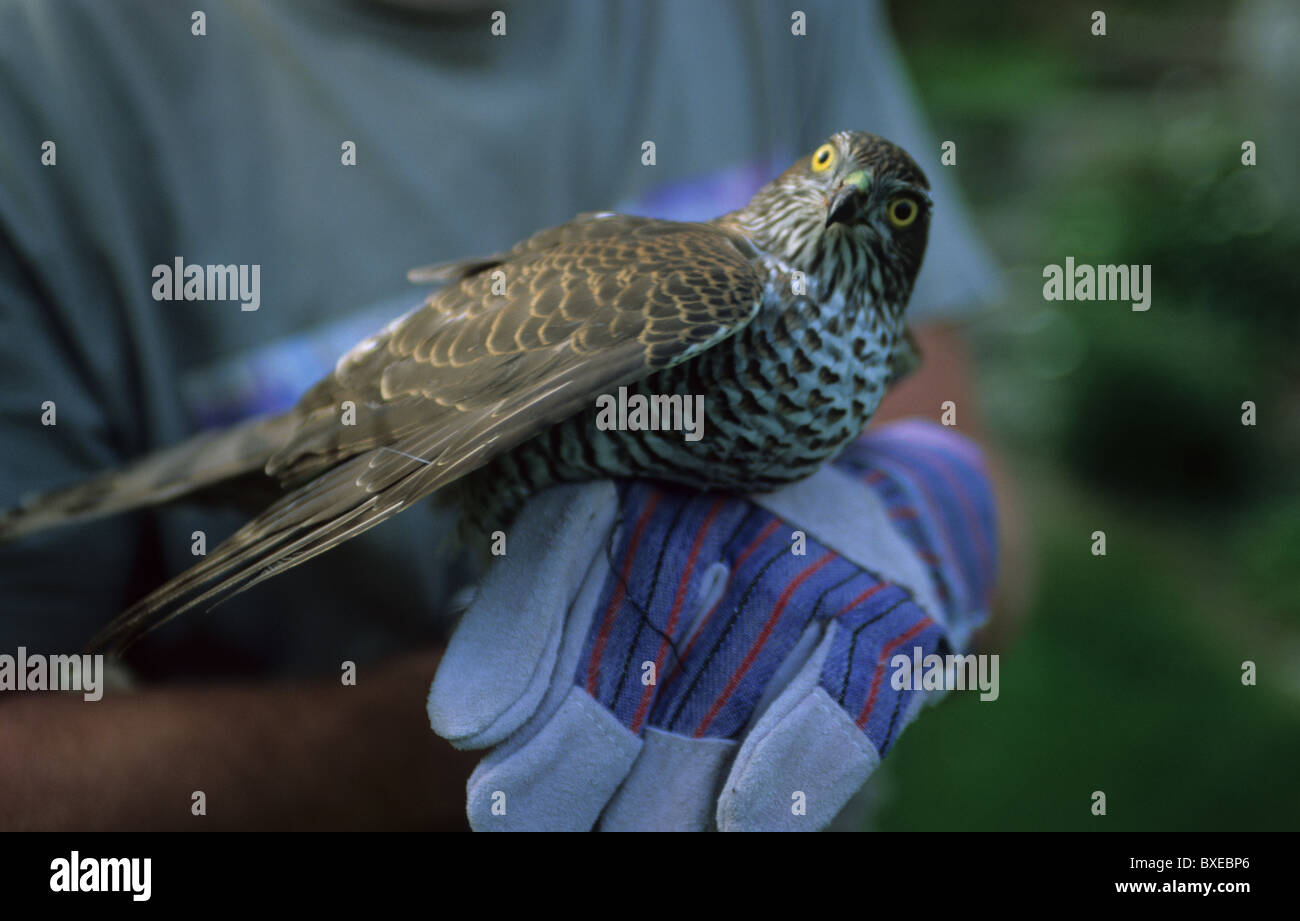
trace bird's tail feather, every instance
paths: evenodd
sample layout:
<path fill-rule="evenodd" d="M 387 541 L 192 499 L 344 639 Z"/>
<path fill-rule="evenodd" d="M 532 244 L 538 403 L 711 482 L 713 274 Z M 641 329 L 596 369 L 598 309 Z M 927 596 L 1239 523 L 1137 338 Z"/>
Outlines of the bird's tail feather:
<path fill-rule="evenodd" d="M 294 421 L 290 413 L 254 418 L 228 429 L 203 433 L 179 444 L 144 457 L 120 469 L 68 487 L 28 497 L 17 506 L 0 513 L 0 543 L 65 524 L 104 517 L 144 507 L 158 505 L 262 468 L 270 457 L 289 437 Z"/>

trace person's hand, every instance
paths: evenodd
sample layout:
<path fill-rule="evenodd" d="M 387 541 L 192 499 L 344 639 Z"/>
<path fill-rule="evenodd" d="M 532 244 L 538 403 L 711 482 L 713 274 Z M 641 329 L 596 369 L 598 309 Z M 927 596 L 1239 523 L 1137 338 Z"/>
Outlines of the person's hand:
<path fill-rule="evenodd" d="M 977 454 L 965 441 L 934 426 L 902 422 L 859 439 L 835 464 L 803 482 L 747 499 L 648 483 L 598 483 L 552 488 L 531 501 L 509 533 L 506 555 L 492 568 L 453 637 L 429 695 L 433 728 L 460 748 L 494 747 L 469 779 L 468 814 L 475 829 L 816 829 L 825 827 L 864 782 L 927 697 L 927 691 L 894 689 L 889 662 L 895 654 L 960 652 L 983 615 L 995 568 L 991 500 Z"/>

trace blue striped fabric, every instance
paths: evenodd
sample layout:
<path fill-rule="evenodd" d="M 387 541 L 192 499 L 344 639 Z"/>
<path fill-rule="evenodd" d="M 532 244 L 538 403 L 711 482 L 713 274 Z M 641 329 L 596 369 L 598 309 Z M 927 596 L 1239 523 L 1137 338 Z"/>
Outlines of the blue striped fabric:
<path fill-rule="evenodd" d="M 838 466 L 861 476 L 879 495 L 902 532 L 912 541 L 930 568 L 940 595 L 944 597 L 950 624 L 960 618 L 982 620 L 988 609 L 997 571 L 995 505 L 982 455 L 972 441 L 932 423 L 909 420 L 881 428 L 851 445 L 836 462 Z"/>
<path fill-rule="evenodd" d="M 854 565 L 809 536 L 802 556 L 792 552 L 792 527 L 743 499 L 648 482 L 620 483 L 622 525 L 607 551 L 612 571 L 602 591 L 575 680 L 635 733 L 649 726 L 693 737 L 736 738 L 749 722 L 768 685 L 814 619 L 839 625 L 819 680 L 883 754 L 916 708 L 921 690 L 895 691 L 889 682 L 888 664 L 896 653 L 946 653 L 984 618 L 995 562 L 992 499 L 977 451 L 965 439 L 936 427 L 907 423 L 883 428 L 857 441 L 837 463 L 878 491 L 896 525 L 929 563 L 945 607 L 942 624 L 931 619 L 904 589 Z M 724 587 L 703 597 L 721 562 L 726 567 Z M 648 663 L 653 663 L 654 683 L 647 683 Z"/>

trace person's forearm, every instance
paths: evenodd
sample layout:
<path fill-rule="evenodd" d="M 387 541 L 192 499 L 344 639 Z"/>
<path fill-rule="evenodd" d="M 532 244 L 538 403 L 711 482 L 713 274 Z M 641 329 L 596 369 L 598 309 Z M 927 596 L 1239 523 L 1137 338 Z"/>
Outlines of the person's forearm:
<path fill-rule="evenodd" d="M 355 688 L 328 681 L 186 689 L 161 688 L 111 696 L 92 704 L 75 697 L 43 693 L 0 697 L 0 829 L 214 829 L 458 828 L 464 825 L 464 783 L 475 757 L 457 753 L 429 730 L 423 703 L 439 654 L 424 653 L 361 672 Z M 206 816 L 192 814 L 195 791 L 206 794 Z"/>

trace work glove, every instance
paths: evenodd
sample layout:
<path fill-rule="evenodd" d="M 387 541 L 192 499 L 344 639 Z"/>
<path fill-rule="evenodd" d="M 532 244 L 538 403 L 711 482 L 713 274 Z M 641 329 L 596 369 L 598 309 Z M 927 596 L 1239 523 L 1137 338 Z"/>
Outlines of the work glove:
<path fill-rule="evenodd" d="M 816 830 L 826 826 L 867 779 L 904 727 L 935 693 L 895 679 L 892 658 L 961 652 L 985 617 L 996 564 L 992 498 L 980 457 L 969 442 L 935 425 L 911 422 L 884 427 L 861 438 L 815 476 L 769 493 L 741 497 L 652 482 L 607 481 L 551 488 L 529 502 L 509 532 L 505 547 L 461 619 L 434 680 L 428 704 L 432 727 L 459 748 L 492 748 L 468 781 L 468 817 L 476 830 Z"/>

